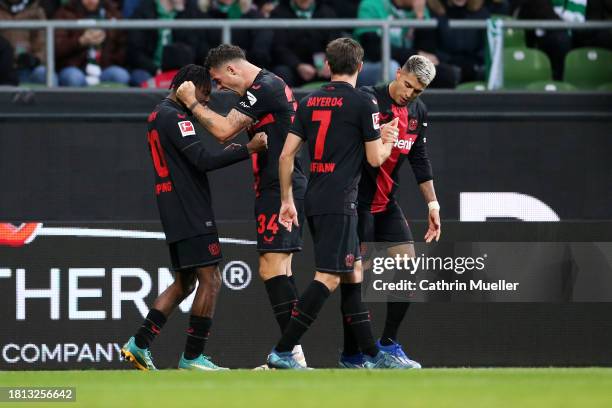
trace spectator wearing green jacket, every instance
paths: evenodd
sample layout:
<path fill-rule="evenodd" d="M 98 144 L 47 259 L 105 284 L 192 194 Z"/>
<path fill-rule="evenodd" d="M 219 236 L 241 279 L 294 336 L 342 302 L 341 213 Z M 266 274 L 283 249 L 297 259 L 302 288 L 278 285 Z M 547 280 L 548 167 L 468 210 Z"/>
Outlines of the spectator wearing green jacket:
<path fill-rule="evenodd" d="M 425 56 L 438 66 L 439 62 L 435 52 L 435 30 L 420 30 L 398 27 L 393 27 L 390 31 L 391 53 L 390 69 L 389 76 L 394 77 L 396 70 L 411 56 L 417 54 Z M 427 20 L 431 18 L 430 13 L 425 0 L 362 0 L 358 9 L 358 19 L 390 20 L 405 20 L 409 19 L 420 20 Z M 382 75 L 382 57 L 381 43 L 382 29 L 374 27 L 367 27 L 354 30 L 354 37 L 360 42 L 364 49 L 364 67 L 358 78 L 359 85 L 372 85 L 381 81 Z M 441 69 L 442 75 L 438 82 L 447 82 L 445 73 L 450 71 Z M 454 80 L 450 80 L 448 86 L 453 86 Z M 454 76 L 454 72 L 450 72 L 450 76 Z"/>

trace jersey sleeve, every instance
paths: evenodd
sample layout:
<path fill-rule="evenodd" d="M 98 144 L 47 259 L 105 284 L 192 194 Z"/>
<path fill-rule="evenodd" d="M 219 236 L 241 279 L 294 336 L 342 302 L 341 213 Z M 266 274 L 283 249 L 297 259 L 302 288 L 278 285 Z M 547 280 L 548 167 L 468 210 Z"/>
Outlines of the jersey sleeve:
<path fill-rule="evenodd" d="M 266 114 L 274 111 L 275 98 L 270 87 L 260 83 L 251 86 L 241 98 L 237 102 L 234 106 L 234 109 L 250 117 L 256 121 Z"/>
<path fill-rule="evenodd" d="M 408 155 L 408 158 L 416 180 L 418 184 L 429 181 L 433 179 L 433 173 L 426 146 L 426 133 L 428 125 L 427 118 L 427 113 L 425 109 L 423 109 L 420 115 L 421 124 L 421 128 L 415 141 Z"/>
<path fill-rule="evenodd" d="M 377 101 L 373 95 L 363 92 L 362 93 L 363 96 L 362 101 L 362 107 L 360 115 L 363 141 L 366 142 L 372 141 L 380 138 L 379 110 Z"/>
<path fill-rule="evenodd" d="M 200 171 L 205 172 L 228 166 L 237 162 L 247 159 L 250 155 L 246 146 L 234 147 L 218 152 L 212 153 L 205 149 L 199 137 L 196 132 L 194 124 L 189 120 L 176 116 L 176 119 L 168 118 L 165 122 L 166 126 L 165 131 L 169 140 L 183 156 Z"/>
<path fill-rule="evenodd" d="M 294 134 L 300 137 L 301 139 L 306 140 L 306 135 L 302 118 L 304 114 L 302 107 L 301 109 L 302 104 L 301 103 L 297 110 L 295 115 L 294 120 L 289 130 L 289 132 Z"/>

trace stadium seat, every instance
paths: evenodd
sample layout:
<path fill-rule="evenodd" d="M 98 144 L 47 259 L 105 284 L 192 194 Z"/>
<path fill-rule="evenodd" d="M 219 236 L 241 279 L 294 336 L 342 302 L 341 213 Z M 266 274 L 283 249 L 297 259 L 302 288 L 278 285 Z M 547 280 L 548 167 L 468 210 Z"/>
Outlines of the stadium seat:
<path fill-rule="evenodd" d="M 472 82 L 467 82 L 459 84 L 455 89 L 457 90 L 464 91 L 486 91 L 487 89 L 487 84 L 483 82 L 478 81 L 474 81 Z"/>
<path fill-rule="evenodd" d="M 537 81 L 529 84 L 526 88 L 527 90 L 534 91 L 544 91 L 553 92 L 560 91 L 564 92 L 571 91 L 576 91 L 576 88 L 572 85 L 568 83 L 559 81 Z"/>
<path fill-rule="evenodd" d="M 565 58 L 564 81 L 572 84 L 580 89 L 597 89 L 599 86 L 612 81 L 612 51 L 601 48 L 587 47 L 571 50 Z"/>
<path fill-rule="evenodd" d="M 546 54 L 538 50 L 529 48 L 518 47 L 504 48 L 504 89 L 523 89 L 529 84 L 536 81 L 548 81 L 552 80 L 552 73 L 550 61 Z"/>
<path fill-rule="evenodd" d="M 610 82 L 599 86 L 597 89 L 599 91 L 612 92 L 612 82 Z"/>

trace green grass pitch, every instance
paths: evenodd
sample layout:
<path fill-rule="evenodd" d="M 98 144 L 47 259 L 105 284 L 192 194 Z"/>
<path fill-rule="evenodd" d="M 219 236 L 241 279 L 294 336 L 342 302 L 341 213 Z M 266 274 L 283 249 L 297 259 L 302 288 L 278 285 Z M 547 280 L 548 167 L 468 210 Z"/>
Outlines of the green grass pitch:
<path fill-rule="evenodd" d="M 367 407 L 484 407 L 491 408 L 510 407 L 515 408 L 540 407 L 612 407 L 612 369 L 598 368 L 554 369 L 431 369 L 407 371 L 315 370 L 306 372 L 233 370 L 228 372 L 188 372 L 172 370 L 153 372 L 123 371 L 76 371 L 0 372 L 0 386 L 75 386 L 77 401 L 72 403 L 0 403 L 0 408 L 4 406 L 27 407 L 145 407 L 149 408 L 168 407 L 226 407 L 265 408 L 332 407 L 346 408 Z"/>

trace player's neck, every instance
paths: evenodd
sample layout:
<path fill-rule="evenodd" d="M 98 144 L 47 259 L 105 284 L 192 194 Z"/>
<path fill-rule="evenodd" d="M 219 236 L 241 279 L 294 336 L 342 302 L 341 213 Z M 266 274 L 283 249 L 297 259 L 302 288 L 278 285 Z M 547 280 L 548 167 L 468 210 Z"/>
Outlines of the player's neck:
<path fill-rule="evenodd" d="M 171 91 L 166 98 L 176 103 L 182 107 L 186 108 L 186 106 L 177 98 L 176 93 L 175 91 Z"/>
<path fill-rule="evenodd" d="M 388 95 L 395 104 L 399 104 L 398 103 L 395 97 L 395 92 L 397 84 L 395 80 L 394 80 L 390 82 L 387 88 Z"/>
<path fill-rule="evenodd" d="M 246 85 L 247 90 L 254 82 L 257 76 L 262 70 L 262 69 L 257 66 L 252 64 L 245 60 L 245 64 L 243 70 L 247 86 Z"/>
<path fill-rule="evenodd" d="M 344 82 L 348 83 L 354 87 L 356 87 L 357 77 L 357 75 L 332 75 L 331 77 L 331 81 L 334 82 Z"/>

